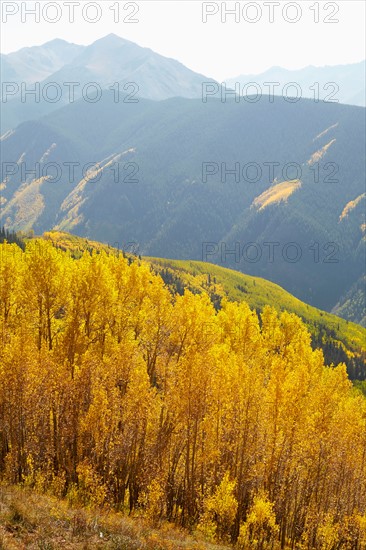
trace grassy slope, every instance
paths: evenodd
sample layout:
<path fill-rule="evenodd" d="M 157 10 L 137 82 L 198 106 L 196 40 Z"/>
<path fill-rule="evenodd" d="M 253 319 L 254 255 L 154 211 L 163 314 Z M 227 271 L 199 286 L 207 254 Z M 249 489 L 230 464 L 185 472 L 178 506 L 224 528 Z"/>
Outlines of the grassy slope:
<path fill-rule="evenodd" d="M 0 486 L 0 550 L 42 550 L 76 549 L 80 550 L 101 548 L 111 550 L 226 550 L 227 546 L 214 545 L 204 541 L 201 536 L 191 536 L 186 532 L 166 523 L 154 527 L 141 517 L 131 517 L 107 510 L 71 507 L 67 501 L 35 492 L 25 488 L 4 485 Z"/>

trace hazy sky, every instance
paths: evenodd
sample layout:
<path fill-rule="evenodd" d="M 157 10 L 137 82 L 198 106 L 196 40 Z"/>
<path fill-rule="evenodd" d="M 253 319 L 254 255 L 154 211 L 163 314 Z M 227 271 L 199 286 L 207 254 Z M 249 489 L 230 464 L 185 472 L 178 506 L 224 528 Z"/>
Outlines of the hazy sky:
<path fill-rule="evenodd" d="M 193 70 L 220 80 L 243 73 L 259 73 L 274 65 L 295 69 L 310 65 L 322 66 L 358 62 L 365 58 L 365 2 L 361 0 L 342 0 L 337 2 L 306 0 L 291 2 L 284 0 L 255 1 L 203 2 L 196 0 L 165 1 L 147 0 L 134 2 L 101 0 L 94 2 L 87 0 L 73 0 L 11 1 L 1 0 L 1 53 L 8 53 L 26 46 L 42 44 L 57 37 L 80 44 L 89 44 L 106 34 L 113 33 L 150 48 L 163 55 L 177 59 Z M 39 22 L 28 10 L 39 11 Z M 233 14 L 227 13 L 225 22 L 225 11 L 236 10 Z"/>

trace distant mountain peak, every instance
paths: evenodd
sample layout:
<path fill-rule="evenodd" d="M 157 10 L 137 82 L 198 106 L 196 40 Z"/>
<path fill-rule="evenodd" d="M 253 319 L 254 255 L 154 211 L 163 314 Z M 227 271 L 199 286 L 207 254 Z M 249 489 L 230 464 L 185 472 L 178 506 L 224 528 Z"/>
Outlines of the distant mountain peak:
<path fill-rule="evenodd" d="M 104 40 L 108 39 L 111 40 L 117 39 L 120 40 L 124 40 L 123 38 L 118 35 L 114 33 L 110 33 L 101 39 Z"/>
<path fill-rule="evenodd" d="M 100 38 L 92 43 L 90 46 L 99 45 L 106 45 L 111 46 L 115 45 L 132 44 L 132 42 L 123 38 L 123 37 L 117 35 L 113 33 L 112 33 Z"/>
<path fill-rule="evenodd" d="M 66 45 L 73 44 L 63 39 L 59 38 L 57 38 L 50 40 L 43 44 L 43 46 L 54 45 L 63 45 L 68 44 Z"/>
<path fill-rule="evenodd" d="M 272 66 L 260 74 L 242 74 L 235 77 L 226 79 L 226 85 L 233 88 L 239 84 L 242 89 L 246 91 L 246 85 L 251 82 L 256 82 L 262 89 L 263 94 L 269 93 L 270 84 L 274 85 L 272 93 L 279 96 L 286 95 L 289 88 L 292 94 L 296 86 L 300 97 L 314 99 L 314 93 L 318 93 L 317 100 L 332 102 L 338 102 L 354 105 L 365 106 L 365 60 L 359 62 L 348 64 L 342 64 L 334 66 L 328 65 L 320 66 L 308 65 L 302 68 L 290 69 L 279 66 Z M 314 83 L 319 87 L 315 92 Z"/>

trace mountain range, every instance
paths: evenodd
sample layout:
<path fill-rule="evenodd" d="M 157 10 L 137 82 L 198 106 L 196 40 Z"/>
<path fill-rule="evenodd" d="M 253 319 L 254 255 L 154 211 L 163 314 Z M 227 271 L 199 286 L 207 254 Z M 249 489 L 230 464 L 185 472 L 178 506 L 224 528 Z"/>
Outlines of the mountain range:
<path fill-rule="evenodd" d="M 258 74 L 241 75 L 227 80 L 226 85 L 231 88 L 239 87 L 241 93 L 246 90 L 251 93 L 255 93 L 255 88 L 248 85 L 253 82 L 260 86 L 260 90 L 267 90 L 268 94 L 270 82 L 275 95 L 302 96 L 300 97 L 315 99 L 319 101 L 330 101 L 362 106 L 366 106 L 366 60 L 357 63 L 344 65 L 318 67 L 310 66 L 296 70 L 291 70 L 280 67 L 273 67 L 262 73 Z M 293 86 L 295 82 L 297 89 Z"/>
<path fill-rule="evenodd" d="M 363 322 L 362 303 L 364 298 L 365 222 L 365 108 L 302 98 L 296 104 L 281 97 L 262 96 L 260 101 L 209 98 L 206 103 L 200 99 L 203 78 L 178 63 L 112 35 L 79 50 L 68 49 L 70 61 L 45 78 L 45 82 L 67 82 L 78 77 L 81 84 L 92 78 L 104 88 L 111 82 L 139 81 L 139 94 L 130 102 L 130 90 L 104 90 L 99 102 L 91 102 L 82 97 L 71 103 L 48 104 L 49 112 L 36 115 L 29 103 L 21 104 L 18 97 L 6 103 L 8 120 L 19 117 L 25 121 L 10 129 L 1 137 L 2 159 L 8 163 L 2 179 L 0 224 L 15 230 L 33 230 L 37 233 L 55 229 L 110 243 L 134 243 L 142 255 L 208 261 L 271 280 L 306 302 L 358 322 Z M 56 55 L 52 57 L 53 68 L 60 64 Z M 37 72 L 46 65 L 39 62 Z"/>
<path fill-rule="evenodd" d="M 69 43 L 61 39 L 55 39 L 40 46 L 27 47 L 15 52 L 7 54 L 1 54 L 1 77 L 3 82 L 15 82 L 19 83 L 24 82 L 28 84 L 43 80 L 74 60 L 85 48 L 84 46 Z"/>
<path fill-rule="evenodd" d="M 93 91 L 98 94 L 90 83 L 96 83 L 98 90 L 105 90 L 112 86 L 114 90 L 131 94 L 135 100 L 141 97 L 156 100 L 160 100 L 177 96 L 190 98 L 202 96 L 202 82 L 209 82 L 213 80 L 192 71 L 174 59 L 167 58 L 111 33 L 88 46 L 80 46 L 60 40 L 54 40 L 42 46 L 22 49 L 18 52 L 1 56 L 1 74 L 3 82 L 15 83 L 18 87 L 14 96 L 10 88 L 5 102 L 2 106 L 2 132 L 9 130 L 21 122 L 47 114 L 73 101 L 87 95 L 93 101 Z M 32 89 L 37 81 L 39 85 L 39 98 L 25 95 L 25 89 Z M 23 97 L 21 82 L 27 83 L 23 87 Z M 72 87 L 64 83 L 76 83 Z M 52 84 L 58 84 L 58 91 Z"/>
<path fill-rule="evenodd" d="M 6 55 L 1 54 L 0 62 L 2 86 L 2 109 L 1 132 L 6 132 L 21 122 L 43 116 L 70 102 L 90 93 L 89 84 L 96 83 L 99 88 L 125 91 L 136 97 L 159 100 L 175 97 L 201 98 L 203 83 L 216 83 L 215 92 L 219 96 L 221 89 L 214 79 L 194 72 L 175 60 L 165 57 L 114 34 L 110 34 L 87 46 L 72 44 L 60 39 L 55 39 L 40 46 L 28 47 Z M 275 95 L 289 95 L 298 93 L 303 97 L 362 106 L 366 106 L 366 60 L 355 64 L 319 67 L 310 66 L 299 70 L 290 70 L 279 67 L 273 67 L 260 74 L 243 75 L 228 79 L 223 85 L 228 89 L 236 89 L 240 95 L 258 93 L 264 96 L 272 88 Z M 26 92 L 33 90 L 38 86 L 38 97 Z M 296 83 L 298 91 L 292 86 L 286 87 L 292 83 Z M 55 82 L 59 88 L 54 89 Z M 249 83 L 255 83 L 255 88 Z"/>

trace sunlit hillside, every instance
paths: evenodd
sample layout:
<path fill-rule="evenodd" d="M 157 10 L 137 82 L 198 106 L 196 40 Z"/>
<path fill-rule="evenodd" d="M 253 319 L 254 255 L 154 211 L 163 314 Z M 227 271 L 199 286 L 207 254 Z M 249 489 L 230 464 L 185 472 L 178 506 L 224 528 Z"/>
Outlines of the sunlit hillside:
<path fill-rule="evenodd" d="M 33 509 L 31 492 L 21 496 L 5 486 L 1 491 L 2 545 L 16 543 L 52 547 L 70 543 L 78 530 L 83 544 L 97 545 L 96 525 L 109 548 L 210 548 L 209 544 L 231 545 L 238 549 L 329 548 L 339 545 L 348 550 L 362 550 L 366 543 L 366 398 L 350 382 L 344 364 L 327 367 L 321 350 L 312 350 L 310 331 L 297 315 L 267 305 L 258 313 L 243 301 L 229 301 L 217 281 L 217 300 L 210 290 L 172 293 L 155 269 L 157 265 L 101 247 L 95 251 L 91 243 L 83 253 L 79 241 L 61 234 L 64 251 L 48 239 L 28 239 L 24 251 L 15 244 L 0 244 L 1 263 L 0 314 L 1 332 L 0 363 L 0 473 L 2 481 L 65 499 L 60 503 L 44 500 Z M 114 525 L 87 512 L 92 509 L 128 513 L 146 525 L 110 518 Z M 185 529 L 182 544 L 177 533 L 164 534 L 164 524 Z M 193 264 L 192 283 L 203 280 Z M 54 529 L 56 509 L 60 515 L 58 529 Z M 47 540 L 47 526 L 56 540 Z M 124 544 L 119 537 L 130 537 Z M 78 516 L 74 508 L 84 509 Z M 188 531 L 197 538 L 188 539 Z"/>
<path fill-rule="evenodd" d="M 328 363 L 346 362 L 352 378 L 366 378 L 365 356 L 366 350 L 366 330 L 357 324 L 346 321 L 341 318 L 308 305 L 296 298 L 279 286 L 264 279 L 247 275 L 236 271 L 205 262 L 172 260 L 168 259 L 144 258 L 162 278 L 173 293 L 182 293 L 186 287 L 195 293 L 208 293 L 216 307 L 220 306 L 221 300 L 225 297 L 233 301 L 245 301 L 249 306 L 257 311 L 262 311 L 265 305 L 271 305 L 279 312 L 285 310 L 296 314 L 305 322 L 313 338 L 314 346 L 323 348 Z M 107 245 L 66 233 L 53 231 L 45 233 L 43 238 L 52 242 L 56 247 L 69 252 L 75 257 L 79 257 L 84 251 L 104 251 L 109 254 L 123 254 L 123 251 Z M 124 253 L 131 258 L 138 259 L 130 252 Z"/>

